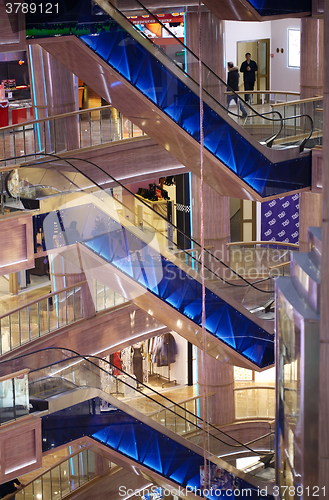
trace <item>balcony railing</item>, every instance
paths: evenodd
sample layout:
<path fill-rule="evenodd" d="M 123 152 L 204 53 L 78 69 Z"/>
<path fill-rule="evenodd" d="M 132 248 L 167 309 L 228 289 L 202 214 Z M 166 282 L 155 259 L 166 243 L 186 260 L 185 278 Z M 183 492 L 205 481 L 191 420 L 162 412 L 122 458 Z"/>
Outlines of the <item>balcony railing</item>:
<path fill-rule="evenodd" d="M 238 387 L 234 388 L 235 400 L 235 416 L 236 420 L 271 419 L 275 419 L 275 387 L 270 385 L 260 386 L 254 386 Z"/>
<path fill-rule="evenodd" d="M 53 467 L 48 469 L 30 482 L 25 485 L 24 489 L 16 493 L 16 500 L 60 500 L 97 477 L 96 462 L 96 455 L 90 450 L 84 449 L 78 452 L 72 453 L 69 457 L 62 460 Z M 116 465 L 109 461 L 109 470 Z"/>
<path fill-rule="evenodd" d="M 18 157 L 35 153 L 36 158 L 44 153 L 51 153 L 55 154 L 78 149 L 97 146 L 119 140 L 142 136 L 143 132 L 135 125 L 110 105 L 101 107 L 83 110 L 31 121 L 17 125 L 0 128 L 0 158 Z M 27 158 L 17 158 L 2 163 L 2 166 L 17 164 L 27 160 Z"/>
<path fill-rule="evenodd" d="M 86 316 L 84 312 L 83 293 L 83 286 L 87 286 L 87 282 L 83 281 L 64 289 L 53 292 L 6 313 L 0 316 L 0 333 L 1 335 L 0 356 L 11 350 L 45 335 L 51 332 L 80 320 Z M 127 300 L 113 291 L 108 287 L 94 280 L 94 289 L 95 311 L 98 312 L 108 309 L 125 302 Z"/>

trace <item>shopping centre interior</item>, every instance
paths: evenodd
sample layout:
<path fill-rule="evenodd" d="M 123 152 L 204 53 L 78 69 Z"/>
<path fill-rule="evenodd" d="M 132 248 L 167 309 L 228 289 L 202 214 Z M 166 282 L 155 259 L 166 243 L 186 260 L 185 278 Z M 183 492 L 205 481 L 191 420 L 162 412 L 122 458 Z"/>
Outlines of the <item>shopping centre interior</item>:
<path fill-rule="evenodd" d="M 13 4 L 0 0 L 0 220 L 2 240 L 0 251 L 0 497 L 19 477 L 16 499 L 102 498 L 148 500 L 205 496 L 278 499 L 325 497 L 329 481 L 328 389 L 327 268 L 329 202 L 323 194 L 329 181 L 326 171 L 328 141 L 323 140 L 329 116 L 328 97 L 329 66 L 325 58 L 329 41 L 323 26 L 328 20 L 328 2 L 304 0 L 297 2 L 251 1 L 89 0 Z M 257 65 L 253 87 L 244 86 L 248 77 L 241 71 L 249 53 Z M 239 76 L 239 89 L 227 87 L 229 61 Z"/>

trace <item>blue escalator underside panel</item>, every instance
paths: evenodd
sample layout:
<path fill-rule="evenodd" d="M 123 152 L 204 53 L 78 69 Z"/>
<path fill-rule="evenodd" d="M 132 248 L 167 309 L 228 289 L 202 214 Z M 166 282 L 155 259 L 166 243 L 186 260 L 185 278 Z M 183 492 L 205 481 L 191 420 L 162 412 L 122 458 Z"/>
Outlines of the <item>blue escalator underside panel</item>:
<path fill-rule="evenodd" d="M 200 327 L 202 323 L 202 294 L 201 283 L 159 253 L 155 245 L 149 245 L 144 241 L 140 240 L 127 229 L 123 227 L 104 235 L 99 236 L 83 243 L 88 248 L 98 255 L 105 261 L 124 273 L 140 285 Z M 210 290 L 206 288 L 206 330 L 212 335 L 259 367 L 264 368 L 274 363 L 274 337 L 215 294 Z"/>
<path fill-rule="evenodd" d="M 302 13 L 312 13 L 312 0 L 288 0 L 248 0 L 258 13 L 263 16 L 267 16 L 288 15 Z"/>
<path fill-rule="evenodd" d="M 42 438 L 43 452 L 53 449 L 85 436 L 89 437 L 134 462 L 145 467 L 184 488 L 200 490 L 200 471 L 204 464 L 204 459 L 200 449 L 200 454 L 193 451 L 171 438 L 133 417 L 118 409 L 104 414 L 98 412 L 99 400 L 96 398 L 60 411 L 42 418 Z M 236 488 L 240 490 L 249 490 L 247 498 L 258 499 L 258 489 L 230 473 L 226 472 L 225 475 Z M 243 491 L 239 491 L 240 497 L 245 499 Z M 272 499 L 271 495 L 264 497 L 268 500 Z M 220 496 L 225 498 L 225 492 Z"/>
<path fill-rule="evenodd" d="M 177 124 L 198 142 L 200 141 L 200 124 L 199 117 L 200 103 L 199 96 L 193 93 L 188 86 L 179 79 L 162 63 L 142 46 L 129 34 L 113 22 L 112 29 L 92 35 L 83 35 L 79 38 L 166 114 Z M 222 117 L 215 112 L 208 104 L 204 103 L 204 145 L 213 155 L 264 198 L 270 196 L 300 189 L 310 186 L 311 180 L 311 156 L 305 156 L 295 159 L 274 164 L 268 159 Z"/>
<path fill-rule="evenodd" d="M 27 24 L 27 36 L 40 37 L 71 34 L 78 37 L 95 53 L 139 91 L 194 139 L 200 142 L 200 99 L 186 84 L 187 78 L 183 72 L 180 78 L 161 62 L 128 32 L 107 15 L 95 16 L 89 15 L 90 19 L 88 23 L 88 0 L 80 1 L 80 14 L 76 13 L 74 22 L 67 16 L 59 16 L 55 23 L 45 21 L 37 26 L 32 18 Z M 305 188 L 311 186 L 311 155 L 302 156 L 296 159 L 274 164 L 234 128 L 221 116 L 204 102 L 204 118 L 203 123 L 205 148 L 216 158 L 262 197 L 267 197 Z M 253 0 L 255 7 L 264 9 L 266 0 Z"/>

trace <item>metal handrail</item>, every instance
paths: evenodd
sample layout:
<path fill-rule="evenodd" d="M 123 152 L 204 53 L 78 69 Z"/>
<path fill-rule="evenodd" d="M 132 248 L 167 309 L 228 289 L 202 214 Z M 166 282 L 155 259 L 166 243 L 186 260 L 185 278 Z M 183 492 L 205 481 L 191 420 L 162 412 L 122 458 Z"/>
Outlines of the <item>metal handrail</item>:
<path fill-rule="evenodd" d="M 263 293 L 273 293 L 273 291 L 259 289 L 251 282 L 250 282 L 233 270 L 230 266 L 207 250 L 204 251 L 211 256 L 210 257 L 234 274 L 234 275 L 242 280 L 243 284 L 239 285 L 226 280 L 205 266 L 205 268 L 213 274 L 220 280 L 232 286 L 241 287 L 245 287 L 249 286 Z M 95 185 L 102 191 L 105 189 L 84 172 L 73 164 L 72 161 L 78 158 L 62 158 L 56 154 L 48 153 L 43 153 L 43 157 L 47 158 L 53 158 L 49 162 L 59 159 L 65 162 Z M 80 161 L 92 165 L 108 176 L 113 181 L 116 183 L 132 196 L 137 196 L 129 190 L 129 189 L 103 169 L 90 160 L 83 159 L 77 159 Z M 168 222 L 161 214 L 157 212 L 139 197 L 138 200 L 159 217 Z M 170 224 L 173 228 L 181 233 L 185 236 L 179 228 L 170 222 Z M 190 241 L 200 247 L 200 245 L 197 241 L 190 237 L 189 238 Z M 34 164 L 38 162 L 40 163 L 44 163 L 44 158 L 39 159 L 34 161 Z M 10 157 L 3 161 L 15 159 L 20 159 L 23 157 Z M 34 153 L 28 155 L 24 155 L 24 157 L 35 157 Z M 27 166 L 23 164 L 22 167 Z M 119 201 L 124 207 L 123 203 Z"/>
<path fill-rule="evenodd" d="M 278 107 L 287 106 L 296 105 L 304 103 L 310 103 L 315 101 L 319 101 L 323 100 L 323 96 L 316 96 L 318 97 L 307 98 L 293 101 L 289 101 L 280 103 L 271 104 L 271 107 Z M 289 118 L 293 118 L 295 117 L 291 117 Z"/>
<path fill-rule="evenodd" d="M 6 126 L 4 127 L 0 127 L 0 132 L 3 132 L 17 128 L 30 125 L 46 122 L 52 120 L 65 118 L 85 113 L 109 109 L 116 109 L 111 105 L 104 106 L 93 108 L 83 109 L 76 111 L 55 115 L 50 116 L 43 118 L 31 120 L 27 122 L 23 122 L 18 124 Z"/>
<path fill-rule="evenodd" d="M 67 287 L 58 290 L 54 292 L 49 292 L 48 294 L 28 302 L 25 304 L 21 306 L 15 308 L 2 314 L 0 314 L 0 320 L 12 314 L 14 314 L 27 307 L 29 307 L 43 300 L 47 299 L 56 295 L 64 292 L 78 287 L 88 282 L 86 281 L 88 280 L 83 280 Z"/>
<path fill-rule="evenodd" d="M 283 127 L 283 120 L 282 116 L 279 112 L 275 111 L 260 113 L 256 110 L 248 103 L 238 95 L 234 89 L 233 89 L 206 64 L 202 60 L 202 66 L 206 68 L 210 73 L 222 83 L 224 87 L 229 88 L 231 92 L 237 96 L 239 100 L 243 101 L 243 104 L 247 106 L 254 114 L 253 116 L 259 116 L 274 123 L 275 122 L 280 122 L 280 128 L 275 137 L 279 135 Z M 153 13 L 146 8 L 139 0 L 134 1 L 157 22 L 169 35 L 175 39 L 177 43 L 181 46 L 199 62 L 199 57 L 164 25 L 161 21 L 161 19 L 155 18 Z M 110 6 L 113 9 L 129 23 L 136 33 L 136 27 L 129 18 L 122 12 L 109 0 L 105 0 Z M 229 110 L 222 104 L 204 88 L 202 88 L 203 92 L 208 95 L 211 99 L 229 114 L 235 116 L 239 116 L 239 115 Z M 143 32 L 137 30 L 138 33 L 145 39 L 153 45 L 155 45 L 152 39 L 145 36 Z M 181 71 L 182 71 L 181 67 L 175 61 L 165 54 L 164 55 Z M 193 82 L 198 86 L 200 85 L 187 72 L 183 71 L 184 75 L 188 77 Z M 264 115 L 273 113 L 277 114 L 279 118 L 269 118 Z M 103 7 L 103 1 L 96 2 L 106 11 L 106 2 Z M 272 137 L 271 142 L 272 143 L 274 139 Z"/>
<path fill-rule="evenodd" d="M 291 261 L 286 261 L 288 262 L 284 262 L 273 266 L 270 266 L 269 269 L 270 271 L 274 269 L 278 269 L 284 267 L 288 265 L 290 265 Z"/>

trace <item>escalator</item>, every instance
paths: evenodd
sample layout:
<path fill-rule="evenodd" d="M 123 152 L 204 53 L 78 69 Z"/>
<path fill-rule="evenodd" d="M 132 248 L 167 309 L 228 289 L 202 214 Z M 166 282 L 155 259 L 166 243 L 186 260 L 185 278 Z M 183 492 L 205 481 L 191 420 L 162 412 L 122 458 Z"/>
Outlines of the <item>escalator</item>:
<path fill-rule="evenodd" d="M 46 452 L 71 442 L 81 440 L 85 443 L 97 444 L 107 451 L 117 464 L 117 459 L 136 466 L 157 480 L 165 479 L 173 487 L 180 486 L 191 493 L 200 488 L 200 471 L 204 464 L 203 445 L 203 420 L 145 384 L 141 384 L 143 390 L 137 388 L 135 378 L 121 371 L 120 375 L 116 377 L 112 374 L 114 366 L 98 357 L 82 357 L 70 350 L 46 349 L 0 363 L 0 374 L 11 373 L 11 369 L 29 368 L 28 387 L 30 397 L 46 400 L 49 406 L 48 411 L 36 412 L 34 417 L 42 419 L 42 451 Z M 272 484 L 249 476 L 221 458 L 231 456 L 232 461 L 238 456 L 252 456 L 256 459 L 263 453 L 269 451 L 270 442 L 268 435 L 262 437 L 254 449 L 245 445 L 213 426 L 207 423 L 207 441 L 206 456 L 208 464 L 217 471 L 216 487 L 224 491 L 232 488 L 238 490 L 249 489 L 248 498 L 257 498 L 260 489 L 267 487 L 268 496 L 263 497 L 270 499 Z M 120 394 L 116 389 L 119 378 Z M 104 411 L 104 400 L 109 403 Z"/>
<path fill-rule="evenodd" d="M 33 44 L 38 44 L 60 61 L 146 133 L 196 175 L 200 175 L 200 104 L 198 78 L 198 58 L 184 46 L 187 71 L 183 70 L 110 3 L 104 0 L 98 0 L 106 14 L 98 7 L 90 6 L 90 0 L 81 0 L 71 9 L 60 15 L 52 15 L 46 18 L 39 15 L 27 17 L 27 33 L 32 55 Z M 226 110 L 224 93 L 227 85 L 206 66 L 202 65 L 203 82 L 204 179 L 222 195 L 259 200 L 309 188 L 311 184 L 311 156 L 309 151 L 301 151 L 312 130 L 312 120 L 307 116 L 298 116 L 298 122 L 304 135 L 303 143 L 296 146 L 292 144 L 280 149 L 269 147 L 281 133 L 283 122 L 281 115 L 277 113 L 260 114 L 248 106 L 248 117 L 244 124 L 239 116 L 234 116 Z"/>
<path fill-rule="evenodd" d="M 204 4 L 220 19 L 247 21 L 261 21 L 294 17 L 302 17 L 311 16 L 312 12 L 312 2 L 309 0 L 304 0 L 300 1 L 296 0 L 285 1 L 261 0 L 247 0 L 228 2 L 224 0 L 204 0 Z M 223 17 L 223 12 L 225 13 Z"/>
<path fill-rule="evenodd" d="M 64 194 L 59 198 L 61 205 L 42 215 L 45 247 L 52 263 L 52 273 L 65 273 L 66 267 L 77 266 L 75 272 L 84 273 L 88 279 L 96 279 L 135 304 L 141 309 L 203 350 L 202 313 L 202 284 L 201 249 L 198 243 L 183 235 L 191 251 L 185 251 L 176 244 L 178 229 L 157 213 L 156 226 L 135 213 L 135 204 L 146 207 L 145 203 L 99 168 L 89 162 L 71 159 L 68 166 L 65 160 L 46 163 L 41 160 L 33 166 L 21 167 L 21 174 L 27 179 L 37 180 L 40 174 L 44 180 L 58 176 L 58 186 L 71 187 L 66 199 Z M 245 280 L 226 264 L 206 250 L 205 256 L 206 322 L 207 352 L 212 356 L 239 366 L 260 371 L 274 365 L 274 347 L 273 322 L 253 314 L 251 310 L 259 312 L 261 304 L 266 305 L 273 294 L 273 279 L 265 279 L 255 283 Z M 116 199 L 114 187 L 122 188 L 122 202 Z M 79 228 L 78 235 L 72 239 L 71 222 Z M 54 199 L 50 206 L 56 207 Z M 92 182 L 96 176 L 98 183 Z M 82 174 L 86 169 L 88 176 Z"/>
<path fill-rule="evenodd" d="M 226 0 L 204 0 L 203 4 L 221 20 L 258 21 L 278 19 L 293 17 L 301 17 L 310 16 L 312 12 L 312 4 L 310 0 L 304 0 L 300 1 L 294 0 L 287 1 L 261 0 L 241 0 L 237 1 L 233 0 L 229 2 Z M 117 3 L 119 9 L 132 15 L 136 15 L 141 14 L 135 2 L 128 0 L 119 0 Z M 159 6 L 157 0 L 143 0 L 143 4 L 151 11 L 155 13 L 159 12 Z M 165 5 L 174 9 L 178 6 L 184 6 L 187 2 L 178 3 L 177 0 L 166 0 Z M 188 5 L 194 9 L 198 6 L 198 2 L 189 0 Z"/>

